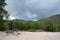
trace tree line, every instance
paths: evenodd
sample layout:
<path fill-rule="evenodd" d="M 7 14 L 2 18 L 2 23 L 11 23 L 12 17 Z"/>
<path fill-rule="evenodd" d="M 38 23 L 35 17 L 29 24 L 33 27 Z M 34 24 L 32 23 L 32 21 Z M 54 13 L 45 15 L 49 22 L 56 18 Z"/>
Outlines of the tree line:
<path fill-rule="evenodd" d="M 0 27 L 0 30 L 4 30 L 11 29 L 12 27 L 13 30 L 17 29 L 21 31 L 24 31 L 22 30 L 27 31 L 35 31 L 39 30 L 42 31 L 55 32 L 59 32 L 60 30 L 60 24 L 54 23 L 54 22 L 50 20 L 42 21 L 30 21 L 32 22 L 26 21 L 14 20 L 9 20 L 7 24 L 5 19 L 3 26 L 4 27 Z"/>

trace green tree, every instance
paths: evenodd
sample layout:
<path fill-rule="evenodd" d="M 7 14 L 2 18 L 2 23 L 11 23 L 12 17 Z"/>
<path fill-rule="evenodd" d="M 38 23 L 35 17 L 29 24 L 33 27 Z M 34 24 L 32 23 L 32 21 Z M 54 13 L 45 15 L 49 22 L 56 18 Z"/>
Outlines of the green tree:
<path fill-rule="evenodd" d="M 0 30 L 2 28 L 5 23 L 3 17 L 7 17 L 6 18 L 8 17 L 8 13 L 6 9 L 5 11 L 4 7 L 7 5 L 5 1 L 6 0 L 0 0 Z"/>
<path fill-rule="evenodd" d="M 45 21 L 45 25 L 46 29 L 44 30 L 54 32 L 58 31 L 58 27 L 57 24 L 56 24 L 51 20 L 49 19 Z"/>

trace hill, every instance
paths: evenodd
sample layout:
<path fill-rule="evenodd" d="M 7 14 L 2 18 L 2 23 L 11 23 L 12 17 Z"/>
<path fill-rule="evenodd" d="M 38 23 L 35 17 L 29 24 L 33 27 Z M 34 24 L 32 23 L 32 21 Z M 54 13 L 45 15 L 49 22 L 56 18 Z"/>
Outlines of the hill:
<path fill-rule="evenodd" d="M 50 17 L 39 20 L 42 21 L 51 20 L 56 23 L 60 23 L 60 14 L 56 14 L 58 15 L 54 15 Z"/>

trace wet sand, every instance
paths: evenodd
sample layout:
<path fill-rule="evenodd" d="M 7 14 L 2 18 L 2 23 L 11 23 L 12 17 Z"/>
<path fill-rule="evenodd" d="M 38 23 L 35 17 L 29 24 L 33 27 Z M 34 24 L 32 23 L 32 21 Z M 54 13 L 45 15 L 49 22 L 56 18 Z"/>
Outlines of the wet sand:
<path fill-rule="evenodd" d="M 60 32 L 20 32 L 21 34 L 17 36 L 16 34 L 12 35 L 14 34 L 11 34 L 7 36 L 6 33 L 0 32 L 0 40 L 60 40 Z"/>

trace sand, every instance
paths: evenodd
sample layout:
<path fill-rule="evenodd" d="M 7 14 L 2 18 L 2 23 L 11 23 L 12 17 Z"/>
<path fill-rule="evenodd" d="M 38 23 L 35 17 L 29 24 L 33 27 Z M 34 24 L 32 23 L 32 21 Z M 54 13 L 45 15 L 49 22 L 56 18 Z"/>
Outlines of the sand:
<path fill-rule="evenodd" d="M 0 40 L 60 40 L 60 32 L 20 32 L 21 34 L 17 36 L 16 34 L 12 35 L 14 34 L 11 34 L 7 36 L 6 33 L 2 32 L 0 32 Z"/>

